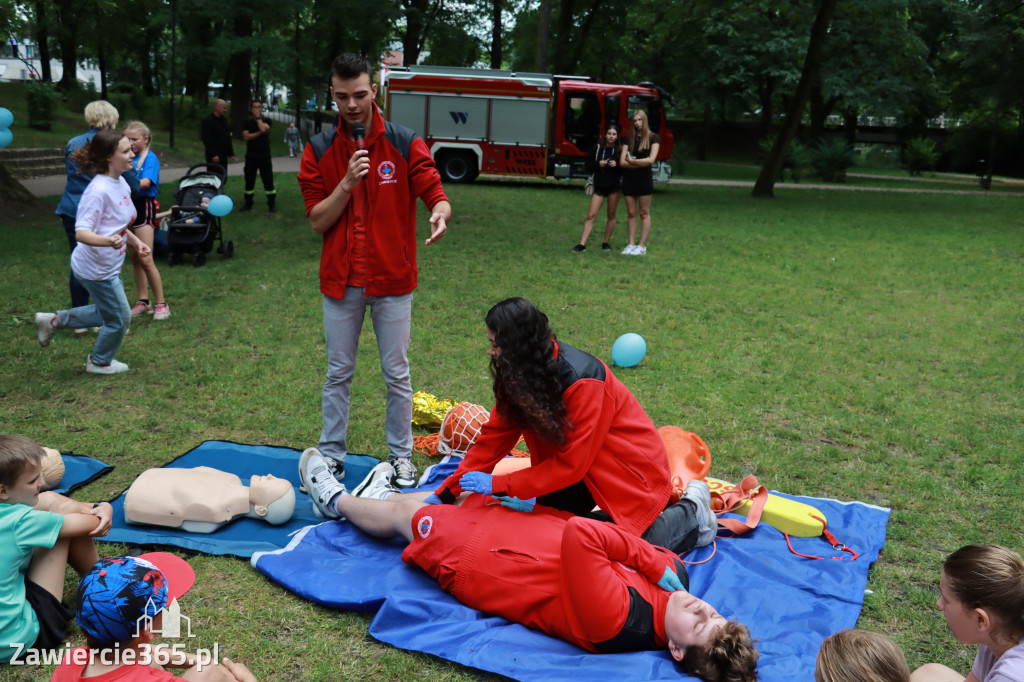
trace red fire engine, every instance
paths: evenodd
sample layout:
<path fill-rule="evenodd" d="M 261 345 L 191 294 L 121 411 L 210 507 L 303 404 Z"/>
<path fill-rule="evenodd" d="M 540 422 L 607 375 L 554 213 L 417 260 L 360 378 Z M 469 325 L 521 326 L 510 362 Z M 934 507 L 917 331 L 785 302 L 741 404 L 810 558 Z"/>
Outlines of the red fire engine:
<path fill-rule="evenodd" d="M 656 181 L 667 181 L 671 176 L 670 158 L 674 141 L 663 112 L 664 91 L 649 83 L 634 86 L 597 83 L 584 77 L 451 67 L 389 67 L 381 76 L 386 119 L 415 130 L 427 143 L 445 182 L 471 182 L 480 173 L 488 174 L 566 178 L 586 178 L 589 174 L 584 165 L 586 156 L 609 124 L 615 123 L 627 132 L 632 110 L 645 110 L 651 130 L 660 136 L 660 150 L 653 170 Z"/>

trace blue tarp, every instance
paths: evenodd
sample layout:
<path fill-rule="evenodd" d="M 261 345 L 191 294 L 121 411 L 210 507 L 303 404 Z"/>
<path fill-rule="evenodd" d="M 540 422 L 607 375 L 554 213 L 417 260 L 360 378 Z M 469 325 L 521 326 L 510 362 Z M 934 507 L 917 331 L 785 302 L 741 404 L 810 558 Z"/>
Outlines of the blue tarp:
<path fill-rule="evenodd" d="M 113 467 L 97 459 L 82 455 L 76 455 L 72 453 L 62 453 L 62 458 L 65 468 L 64 476 L 54 491 L 66 496 L 75 490 L 88 484 L 113 470 Z"/>
<path fill-rule="evenodd" d="M 291 534 L 304 527 L 324 520 L 315 515 L 309 496 L 299 492 L 298 462 L 301 453 L 295 449 L 261 445 L 244 445 L 221 441 L 207 441 L 164 466 L 168 468 L 190 468 L 205 466 L 237 474 L 247 486 L 251 476 L 269 474 L 291 481 L 296 493 L 296 509 L 288 523 L 276 527 L 256 519 L 240 518 L 209 534 L 190 533 L 169 528 L 126 524 L 124 516 L 124 491 L 112 504 L 114 508 L 113 529 L 103 540 L 136 545 L 174 547 L 216 555 L 228 554 L 248 558 L 255 552 L 275 550 L 287 545 Z M 346 484 L 352 486 L 361 481 L 379 460 L 363 455 L 349 455 L 345 465 Z"/>
<path fill-rule="evenodd" d="M 402 564 L 400 555 L 404 542 L 374 540 L 344 522 L 329 522 L 304 529 L 285 550 L 254 555 L 252 565 L 287 589 L 323 605 L 346 609 L 378 612 L 369 629 L 373 637 L 401 648 L 420 651 L 520 680 L 610 679 L 621 680 L 681 679 L 681 675 L 666 652 L 646 652 L 596 656 L 549 636 L 460 605 L 419 569 Z M 869 569 L 884 544 L 889 510 L 857 502 L 848 503 L 815 498 L 791 497 L 821 510 L 828 520 L 831 533 L 861 554 L 857 561 L 849 561 L 850 553 L 834 551 L 823 538 L 791 538 L 795 551 L 826 558 L 813 561 L 790 553 L 783 534 L 766 524 L 741 537 L 717 540 L 717 553 L 708 563 L 690 567 L 691 591 L 717 607 L 724 616 L 746 623 L 759 641 L 761 679 L 767 682 L 788 682 L 812 679 L 817 650 L 825 636 L 855 625 L 861 609 Z M 686 561 L 701 561 L 711 554 L 711 547 L 687 554 Z M 445 467 L 439 467 L 433 480 L 443 475 Z"/>

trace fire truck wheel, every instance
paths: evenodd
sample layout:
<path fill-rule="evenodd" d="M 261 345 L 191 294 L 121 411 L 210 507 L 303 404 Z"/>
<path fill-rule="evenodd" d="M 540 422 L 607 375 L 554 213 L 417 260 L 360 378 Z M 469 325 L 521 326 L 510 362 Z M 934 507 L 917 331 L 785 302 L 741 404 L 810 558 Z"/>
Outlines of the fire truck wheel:
<path fill-rule="evenodd" d="M 476 156 L 470 151 L 449 151 L 440 154 L 437 162 L 438 168 L 444 182 L 453 183 L 465 183 L 473 181 L 478 175 Z"/>

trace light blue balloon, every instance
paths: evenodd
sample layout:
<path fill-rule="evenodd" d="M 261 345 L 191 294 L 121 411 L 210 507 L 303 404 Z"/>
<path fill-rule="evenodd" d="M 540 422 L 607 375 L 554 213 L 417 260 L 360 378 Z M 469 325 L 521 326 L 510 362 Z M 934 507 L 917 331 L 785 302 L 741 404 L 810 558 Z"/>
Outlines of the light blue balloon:
<path fill-rule="evenodd" d="M 621 336 L 614 342 L 612 350 L 612 358 L 613 364 L 622 367 L 631 367 L 641 362 L 645 356 L 647 347 L 644 338 L 635 333 L 626 333 Z"/>
<path fill-rule="evenodd" d="M 6 148 L 12 143 L 13 139 L 13 134 L 8 128 L 0 129 L 0 148 Z"/>
<path fill-rule="evenodd" d="M 0 129 L 4 129 L 9 128 L 12 124 L 14 120 L 13 114 L 10 110 L 6 108 L 0 107 Z"/>
<path fill-rule="evenodd" d="M 211 200 L 208 206 L 208 210 L 212 215 L 220 217 L 228 215 L 233 209 L 233 201 L 228 195 L 218 195 Z"/>

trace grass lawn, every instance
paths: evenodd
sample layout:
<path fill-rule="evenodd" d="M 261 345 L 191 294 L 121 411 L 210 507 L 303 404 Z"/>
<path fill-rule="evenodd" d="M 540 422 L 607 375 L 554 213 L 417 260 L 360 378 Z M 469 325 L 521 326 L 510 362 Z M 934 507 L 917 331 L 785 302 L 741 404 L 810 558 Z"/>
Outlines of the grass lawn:
<path fill-rule="evenodd" d="M 865 501 L 893 508 L 886 548 L 872 570 L 860 627 L 887 632 L 900 643 L 913 667 L 936 659 L 966 673 L 975 649 L 955 643 L 935 605 L 941 560 L 963 544 L 990 540 L 1021 551 L 1024 382 L 1021 197 L 780 190 L 775 201 L 750 200 L 748 189 L 676 186 L 659 188 L 651 207 L 654 224 L 647 257 L 622 257 L 626 214 L 621 210 L 612 254 L 600 252 L 598 237 L 584 254 L 570 254 L 586 214 L 587 196 L 566 184 L 483 181 L 448 188 L 457 217 L 444 241 L 420 251 L 411 354 L 414 389 L 491 406 L 483 315 L 494 302 L 511 295 L 526 295 L 547 313 L 558 336 L 609 361 L 612 342 L 623 332 L 638 332 L 647 340 L 647 358 L 635 368 L 617 371 L 657 425 L 675 424 L 702 435 L 713 453 L 712 474 L 733 481 L 752 471 L 769 487 L 795 494 Z M 102 377 L 84 374 L 91 341 L 60 333 L 46 350 L 36 344 L 32 313 L 67 305 L 67 249 L 52 198 L 0 225 L 0 337 L 6 364 L 0 379 L 0 423 L 50 446 L 100 457 L 117 468 L 75 495 L 82 500 L 112 499 L 146 468 L 162 464 L 209 438 L 306 448 L 318 440 L 325 356 L 317 279 L 320 242 L 306 223 L 294 177 L 278 174 L 280 213 L 235 213 L 224 219 L 225 236 L 236 241 L 234 260 L 210 254 L 206 267 L 160 267 L 173 317 L 161 323 L 147 317 L 134 324 L 117 358 L 132 366 L 129 375 Z M 370 616 L 318 608 L 282 590 L 238 559 L 194 557 L 199 582 L 183 603 L 203 648 L 219 641 L 222 652 L 249 664 L 260 680 L 395 679 L 495 679 L 465 668 L 377 643 L 366 634 Z M 366 325 L 353 391 L 351 450 L 383 457 L 384 392 L 370 325 Z M 242 184 L 233 180 L 227 188 L 239 206 Z M 0 680 L 23 679 L 11 668 L 0 670 Z M 160 200 L 169 203 L 172 186 L 164 186 Z"/>

